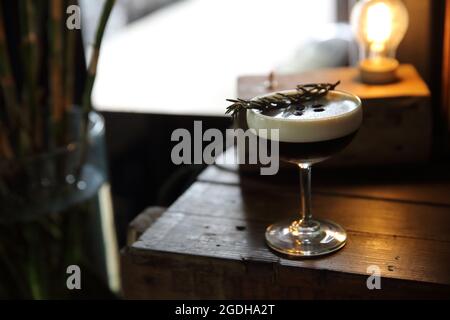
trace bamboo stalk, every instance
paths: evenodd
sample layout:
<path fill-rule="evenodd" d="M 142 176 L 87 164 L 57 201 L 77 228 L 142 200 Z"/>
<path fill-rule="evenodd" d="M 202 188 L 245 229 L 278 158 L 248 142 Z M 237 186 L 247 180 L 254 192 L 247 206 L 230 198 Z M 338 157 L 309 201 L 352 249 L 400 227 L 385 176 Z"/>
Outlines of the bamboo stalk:
<path fill-rule="evenodd" d="M 55 127 L 59 126 L 63 117 L 64 109 L 64 103 L 63 70 L 63 35 L 62 30 L 63 26 L 62 22 L 63 16 L 63 0 L 51 0 L 49 10 L 50 21 L 49 26 L 49 69 L 50 101 L 52 117 Z"/>
<path fill-rule="evenodd" d="M 65 61 L 65 84 L 64 105 L 67 111 L 71 110 L 74 103 L 74 94 L 75 72 L 75 54 L 76 50 L 75 46 L 76 42 L 76 30 L 67 30 L 66 48 Z M 67 6 L 71 5 L 76 4 L 76 0 L 67 0 Z"/>
<path fill-rule="evenodd" d="M 17 92 L 16 86 L 14 78 L 11 67 L 11 61 L 8 50 L 8 47 L 5 30 L 5 22 L 3 14 L 3 10 L 0 5 L 0 81 L 2 92 L 4 97 L 5 105 L 5 109 L 7 116 L 7 121 L 5 121 L 11 128 L 15 128 L 18 125 L 17 120 L 17 111 L 18 104 L 16 92 Z"/>
<path fill-rule="evenodd" d="M 21 35 L 20 52 L 20 67 L 13 69 L 8 49 L 8 44 L 6 33 L 11 26 L 5 26 L 2 9 L 4 2 L 0 3 L 0 84 L 1 88 L 0 107 L 0 161 L 14 159 L 8 163 L 14 163 L 19 156 L 29 155 L 31 150 L 35 153 L 43 151 L 38 147 L 39 143 L 34 142 L 35 148 L 30 148 L 30 139 L 47 136 L 44 141 L 50 148 L 54 147 L 64 129 L 64 117 L 74 101 L 75 64 L 76 31 L 64 30 L 64 4 L 73 2 L 73 0 L 19 0 L 20 28 Z M 11 276 L 16 275 L 23 278 L 24 292 L 30 291 L 34 298 L 47 297 L 51 288 L 46 286 L 47 270 L 43 262 L 48 261 L 47 250 L 37 250 L 42 238 L 35 222 L 25 229 L 21 228 L 29 249 L 21 265 L 7 264 Z M 20 194 L 22 184 L 28 186 L 37 175 L 33 170 L 39 170 L 39 174 L 44 174 L 53 181 L 53 176 L 59 167 L 60 161 L 50 159 L 45 161 L 44 168 L 35 169 L 35 166 L 23 166 L 18 162 L 20 172 L 16 170 L 0 172 L 0 195 L 8 197 L 15 193 Z M 106 0 L 96 35 L 93 53 L 87 73 L 87 79 L 83 96 L 83 120 L 77 122 L 84 127 L 84 138 L 87 138 L 87 116 L 92 107 L 90 99 L 95 78 L 101 42 L 105 27 L 115 0 Z M 9 263 L 6 251 L 0 245 L 0 259 L 4 264 Z M 48 71 L 43 82 L 39 74 L 44 68 Z M 31 131 L 27 129 L 25 118 L 31 119 Z M 23 86 L 16 86 L 15 79 L 23 79 Z M 48 43 L 40 43 L 39 40 L 45 39 L 46 30 L 48 34 Z M 41 68 L 42 60 L 48 61 L 48 67 Z M 46 231 L 50 227 L 45 220 L 42 224 Z M 75 254 L 83 254 L 78 250 L 71 250 Z M 48 85 L 48 98 L 44 96 Z M 85 155 L 86 142 L 82 151 Z M 64 44 L 64 35 L 67 35 L 67 40 Z M 24 74 L 14 74 L 19 70 Z M 11 19 L 13 23 L 14 28 L 16 20 Z M 42 55 L 48 49 L 48 55 Z M 14 190 L 18 184 L 20 190 Z M 48 21 L 43 23 L 44 16 Z M 43 103 L 47 98 L 49 103 Z M 24 118 L 28 110 L 29 114 Z"/>
<path fill-rule="evenodd" d="M 14 156 L 13 150 L 12 150 L 7 132 L 3 125 L 0 122 L 0 159 L 3 157 L 7 159 L 12 159 Z"/>
<path fill-rule="evenodd" d="M 26 0 L 26 6 L 25 8 L 26 12 L 27 26 L 28 26 L 26 39 L 24 39 L 29 48 L 30 66 L 30 77 L 34 90 L 36 85 L 38 79 L 39 67 L 38 59 L 39 57 L 39 38 L 38 34 L 39 26 L 38 20 L 36 14 L 37 9 L 35 0 Z"/>
<path fill-rule="evenodd" d="M 28 41 L 30 49 L 30 56 L 31 62 L 30 66 L 31 72 L 31 89 L 32 93 L 30 99 L 32 102 L 32 119 L 33 141 L 35 148 L 38 152 L 42 150 L 43 140 L 42 129 L 43 121 L 42 106 L 40 105 L 39 92 L 43 90 L 39 82 L 40 56 L 41 46 L 39 40 L 40 23 L 39 18 L 42 13 L 37 11 L 40 6 L 39 1 L 33 0 L 27 0 L 27 16 L 29 32 Z"/>
<path fill-rule="evenodd" d="M 33 0 L 21 0 L 21 6 L 23 23 L 22 38 L 22 44 L 23 50 L 22 59 L 24 66 L 25 79 L 24 102 L 25 106 L 29 111 L 29 129 L 31 137 L 35 149 L 39 150 L 41 146 L 41 134 L 39 134 L 39 122 L 40 115 L 38 111 L 38 104 L 37 97 L 38 91 L 39 55 L 38 30 L 39 28 L 36 16 L 36 2 Z"/>

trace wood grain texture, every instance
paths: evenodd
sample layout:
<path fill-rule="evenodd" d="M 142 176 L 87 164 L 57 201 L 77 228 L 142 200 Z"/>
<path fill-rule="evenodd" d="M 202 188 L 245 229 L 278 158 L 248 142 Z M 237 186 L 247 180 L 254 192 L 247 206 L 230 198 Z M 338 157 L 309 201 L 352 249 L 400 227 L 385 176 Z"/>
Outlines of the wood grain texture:
<path fill-rule="evenodd" d="M 445 206 L 450 205 L 450 171 L 448 167 L 444 166 L 428 166 L 420 168 L 406 168 L 400 171 L 399 168 L 364 170 L 359 174 L 355 169 L 339 170 L 340 174 L 334 177 L 327 171 L 313 168 L 314 176 L 312 187 L 314 193 L 349 196 L 364 198 L 395 201 L 419 204 Z M 198 181 L 226 184 L 257 184 L 261 182 L 259 175 L 259 167 L 255 165 L 239 166 L 234 164 L 208 166 L 198 177 Z M 281 172 L 277 175 L 283 177 L 265 177 L 266 182 L 282 187 L 286 187 L 286 176 L 290 176 L 291 189 L 297 187 L 297 168 L 293 166 L 284 166 L 281 162 Z M 219 163 L 223 163 L 227 153 L 234 151 L 230 149 L 219 157 Z M 330 172 L 335 175 L 336 170 Z"/>
<path fill-rule="evenodd" d="M 345 91 L 353 93 L 363 99 L 395 98 L 402 97 L 428 97 L 430 92 L 426 84 L 421 78 L 414 67 L 408 64 L 402 64 L 397 71 L 397 75 L 402 80 L 391 84 L 377 85 L 368 85 L 363 83 L 358 80 L 359 72 L 357 68 L 351 68 L 347 67 L 316 70 L 296 74 L 277 76 L 277 81 L 278 85 L 276 90 L 281 90 L 292 89 L 296 84 L 307 83 L 315 83 L 328 82 L 333 83 L 340 80 L 339 89 Z M 267 80 L 267 76 L 243 76 L 238 79 L 239 97 L 245 99 L 249 99 L 261 94 L 261 85 Z"/>
<path fill-rule="evenodd" d="M 427 239 L 442 241 L 450 241 L 449 207 L 427 206 L 374 199 L 362 199 L 354 197 L 344 197 L 337 195 L 314 194 L 312 201 L 314 215 L 339 222 L 345 229 L 384 235 L 401 236 L 410 238 Z M 206 183 L 196 183 L 170 207 L 169 211 L 207 217 L 225 217 L 229 219 L 239 219 L 269 223 L 296 215 L 299 207 L 299 198 L 297 190 L 289 190 L 275 187 L 271 190 L 264 185 L 244 186 L 239 187 L 233 186 L 217 185 Z M 208 197 L 203 196 L 208 193 Z"/>
<path fill-rule="evenodd" d="M 450 246 L 433 246 L 434 241 L 401 236 L 378 234 L 347 229 L 349 233 L 349 240 L 345 247 L 338 253 L 317 259 L 291 260 L 280 257 L 269 250 L 264 242 L 264 231 L 268 222 L 214 217 L 195 216 L 188 214 L 170 212 L 157 221 L 151 229 L 152 233 L 147 232 L 131 247 L 136 250 L 167 252 L 234 260 L 238 262 L 245 261 L 251 262 L 274 263 L 281 265 L 318 270 L 329 270 L 347 274 L 357 274 L 367 278 L 367 267 L 371 265 L 379 265 L 383 277 L 450 285 L 449 265 L 450 261 Z"/>
<path fill-rule="evenodd" d="M 402 299 L 406 298 L 421 299 L 446 298 L 450 294 L 448 286 L 389 278 L 382 278 L 382 290 L 368 290 L 366 286 L 367 275 L 345 274 L 329 270 L 321 270 L 302 268 L 272 263 L 243 260 L 239 262 L 233 260 L 166 252 L 133 250 L 128 249 L 122 256 L 122 264 L 123 270 L 129 270 L 124 280 L 124 289 L 126 298 L 133 299 L 334 299 L 338 298 L 353 299 Z"/>
<path fill-rule="evenodd" d="M 440 182 L 439 186 L 431 184 L 399 183 L 384 187 L 373 183 L 362 186 L 322 182 L 313 192 L 313 211 L 316 216 L 338 222 L 348 231 L 349 239 L 345 247 L 337 253 L 314 259 L 292 259 L 273 253 L 264 242 L 264 231 L 267 225 L 284 217 L 295 216 L 298 209 L 297 186 L 290 183 L 238 174 L 229 165 L 226 171 L 211 165 L 198 179 L 123 255 L 124 288 L 127 298 L 236 298 L 312 299 L 319 298 L 450 298 L 450 206 L 445 194 L 449 195 L 450 183 Z M 382 290 L 367 290 L 367 268 L 370 264 L 379 266 L 382 278 Z"/>

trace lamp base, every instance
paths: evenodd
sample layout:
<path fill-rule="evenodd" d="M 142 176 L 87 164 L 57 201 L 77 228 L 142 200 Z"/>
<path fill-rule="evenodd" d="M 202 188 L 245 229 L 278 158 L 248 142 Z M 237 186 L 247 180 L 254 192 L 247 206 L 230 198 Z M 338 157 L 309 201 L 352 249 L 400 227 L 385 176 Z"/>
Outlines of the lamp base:
<path fill-rule="evenodd" d="M 396 59 L 383 57 L 377 57 L 375 58 L 365 59 L 359 62 L 359 67 L 360 75 L 362 83 L 371 84 L 384 84 L 391 83 L 397 81 L 396 71 L 399 65 L 399 63 Z"/>

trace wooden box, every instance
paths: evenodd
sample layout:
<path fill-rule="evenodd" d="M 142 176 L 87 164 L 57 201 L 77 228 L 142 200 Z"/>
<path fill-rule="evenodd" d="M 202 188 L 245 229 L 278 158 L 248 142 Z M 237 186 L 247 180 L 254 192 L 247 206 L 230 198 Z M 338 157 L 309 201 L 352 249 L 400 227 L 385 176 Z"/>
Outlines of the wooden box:
<path fill-rule="evenodd" d="M 353 142 L 342 153 L 319 165 L 324 166 L 337 166 L 411 164 L 423 163 L 430 159 L 431 153 L 432 127 L 432 114 L 429 89 L 412 65 L 401 65 L 398 70 L 399 81 L 393 84 L 381 85 L 368 85 L 360 82 L 357 68 L 340 68 L 317 70 L 299 74 L 276 76 L 276 91 L 295 88 L 296 84 L 320 82 L 328 82 L 333 83 L 340 80 L 339 90 L 347 91 L 360 97 L 363 105 L 363 124 Z M 267 81 L 267 77 L 261 76 L 245 76 L 238 79 L 238 94 L 240 98 L 248 99 L 268 92 L 264 85 Z M 246 128 L 245 114 L 241 114 L 237 125 Z"/>

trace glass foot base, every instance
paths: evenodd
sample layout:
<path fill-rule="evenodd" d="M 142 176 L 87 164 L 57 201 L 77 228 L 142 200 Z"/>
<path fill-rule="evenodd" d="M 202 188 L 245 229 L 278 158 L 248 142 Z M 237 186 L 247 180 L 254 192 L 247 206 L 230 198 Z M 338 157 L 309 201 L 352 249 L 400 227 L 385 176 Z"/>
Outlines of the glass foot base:
<path fill-rule="evenodd" d="M 347 237 L 345 230 L 340 226 L 333 222 L 325 220 L 312 220 L 307 227 L 300 226 L 298 221 L 291 221 L 283 221 L 272 225 L 267 228 L 265 235 L 267 243 L 272 249 L 281 253 L 293 256 L 304 257 L 308 257 L 324 255 L 340 249 L 345 245 Z"/>

